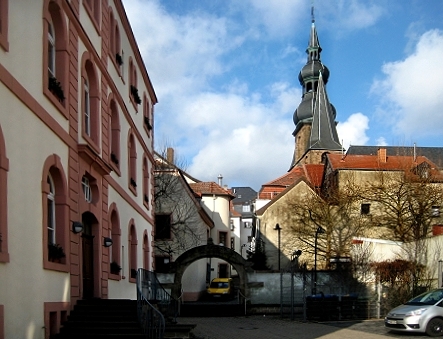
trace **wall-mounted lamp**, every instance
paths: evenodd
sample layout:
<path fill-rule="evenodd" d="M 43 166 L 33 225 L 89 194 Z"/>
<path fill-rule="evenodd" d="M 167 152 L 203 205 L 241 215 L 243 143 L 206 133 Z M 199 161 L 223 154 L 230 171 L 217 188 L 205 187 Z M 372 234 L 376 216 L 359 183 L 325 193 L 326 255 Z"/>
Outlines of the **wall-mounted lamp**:
<path fill-rule="evenodd" d="M 83 224 L 81 222 L 75 221 L 72 224 L 72 230 L 75 234 L 79 233 L 83 231 Z"/>
<path fill-rule="evenodd" d="M 104 237 L 104 247 L 110 247 L 113 243 L 112 239 L 108 237 Z"/>

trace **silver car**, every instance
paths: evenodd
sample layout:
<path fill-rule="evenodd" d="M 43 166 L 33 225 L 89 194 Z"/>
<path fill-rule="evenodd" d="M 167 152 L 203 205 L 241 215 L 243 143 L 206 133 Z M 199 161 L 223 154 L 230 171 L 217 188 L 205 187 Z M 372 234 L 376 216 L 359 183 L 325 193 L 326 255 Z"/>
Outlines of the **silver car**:
<path fill-rule="evenodd" d="M 422 294 L 395 308 L 390 311 L 385 318 L 385 327 L 392 330 L 406 332 L 424 332 L 430 336 L 434 337 L 443 335 L 443 289 L 436 289 Z"/>

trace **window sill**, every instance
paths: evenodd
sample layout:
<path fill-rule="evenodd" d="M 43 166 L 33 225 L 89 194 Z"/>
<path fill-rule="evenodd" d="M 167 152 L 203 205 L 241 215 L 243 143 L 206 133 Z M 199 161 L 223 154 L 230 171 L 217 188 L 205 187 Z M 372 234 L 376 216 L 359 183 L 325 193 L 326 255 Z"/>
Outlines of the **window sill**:
<path fill-rule="evenodd" d="M 120 65 L 116 62 L 115 55 L 112 55 L 110 52 L 109 54 L 109 58 L 114 66 L 120 78 L 122 78 L 122 74 L 121 69 L 123 64 L 121 65 Z"/>
<path fill-rule="evenodd" d="M 82 136 L 88 144 L 93 151 L 99 156 L 100 154 L 100 149 L 96 142 L 88 135 L 83 131 L 82 132 Z"/>
<path fill-rule="evenodd" d="M 117 274 L 109 273 L 109 277 L 108 275 L 109 280 L 111 280 L 120 281 L 122 278 L 120 274 Z"/>
<path fill-rule="evenodd" d="M 69 272 L 69 264 L 68 262 L 64 263 L 58 263 L 47 260 L 44 260 L 44 264 L 43 265 L 44 269 L 45 269 L 62 272 L 67 273 Z"/>
<path fill-rule="evenodd" d="M 0 252 L 0 263 L 8 263 L 10 260 L 9 255 L 10 254 L 6 252 L 2 252 L 1 254 Z"/>
<path fill-rule="evenodd" d="M 149 202 L 147 202 L 144 200 L 143 199 L 143 204 L 146 209 L 149 210 L 150 209 Z"/>
<path fill-rule="evenodd" d="M 0 34 L 0 46 L 7 52 L 9 52 L 9 43 L 6 36 L 4 34 Z"/>
<path fill-rule="evenodd" d="M 138 106 L 133 97 L 131 93 L 130 94 L 130 102 L 131 102 L 133 107 L 134 107 L 136 113 L 138 113 Z"/>
<path fill-rule="evenodd" d="M 51 102 L 60 112 L 67 120 L 68 118 L 68 113 L 66 108 L 67 102 L 67 98 L 64 99 L 64 104 L 62 104 L 54 94 L 47 88 L 49 86 L 48 85 L 45 80 L 44 87 L 44 93 L 45 95 Z"/>
<path fill-rule="evenodd" d="M 121 173 L 119 168 L 118 165 L 117 165 L 113 162 L 111 160 L 110 165 L 110 166 L 115 173 L 120 177 L 121 177 Z"/>
<path fill-rule="evenodd" d="M 149 139 L 150 137 L 151 139 L 151 133 L 153 128 L 152 127 L 149 129 L 144 122 L 143 126 L 146 133 Z"/>
<path fill-rule="evenodd" d="M 137 191 L 135 187 L 129 183 L 129 186 L 128 186 L 131 192 L 136 196 L 137 196 Z"/>

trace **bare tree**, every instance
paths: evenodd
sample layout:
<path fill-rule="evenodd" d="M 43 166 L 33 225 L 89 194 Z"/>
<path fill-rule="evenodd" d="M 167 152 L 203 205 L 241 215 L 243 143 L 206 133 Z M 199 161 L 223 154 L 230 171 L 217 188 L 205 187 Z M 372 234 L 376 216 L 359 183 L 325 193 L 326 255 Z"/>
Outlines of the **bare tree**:
<path fill-rule="evenodd" d="M 396 171 L 380 171 L 376 174 L 375 179 L 366 183 L 366 189 L 362 198 L 372 203 L 377 212 L 372 214 L 372 221 L 374 225 L 385 238 L 402 242 L 403 244 L 399 259 L 385 261 L 372 264 L 375 274 L 388 292 L 389 298 L 385 301 L 391 306 L 403 302 L 431 286 L 434 273 L 429 268 L 429 260 L 436 261 L 429 251 L 429 238 L 439 213 L 433 213 L 443 203 L 443 191 L 441 183 L 441 176 L 438 171 L 432 170 L 427 163 L 406 165 Z"/>
<path fill-rule="evenodd" d="M 202 209 L 192 190 L 187 183 L 183 172 L 176 163 L 172 148 L 166 148 L 163 152 L 154 154 L 156 155 L 154 174 L 154 198 L 156 218 L 155 229 L 155 245 L 157 252 L 165 254 L 169 256 L 178 255 L 191 248 L 202 244 L 206 239 L 206 230 L 210 222 L 209 218 L 205 221 L 205 214 Z"/>
<path fill-rule="evenodd" d="M 311 190 L 308 194 L 302 196 L 298 196 L 288 201 L 285 209 L 288 215 L 286 217 L 290 219 L 289 223 L 292 225 L 293 241 L 299 244 L 304 253 L 309 253 L 314 254 L 316 248 L 318 253 L 322 259 L 323 267 L 328 268 L 333 258 L 351 258 L 351 248 L 353 239 L 363 235 L 370 225 L 367 218 L 360 214 L 359 204 L 360 198 L 359 187 L 355 183 L 352 178 L 348 178 L 340 187 L 332 186 L 327 191 L 322 193 Z M 312 259 L 308 264 L 312 264 Z M 306 262 L 306 255 L 304 259 Z"/>
<path fill-rule="evenodd" d="M 374 203 L 377 213 L 372 214 L 372 223 L 380 229 L 385 230 L 385 234 L 391 239 L 403 242 L 415 242 L 428 236 L 432 230 L 432 225 L 436 221 L 432 213 L 434 207 L 440 207 L 443 201 L 443 192 L 440 175 L 434 176 L 429 173 L 425 175 L 421 172 L 418 173 L 407 167 L 400 171 L 393 172 L 381 171 L 378 172 L 375 180 L 366 183 L 366 190 L 361 198 Z M 417 243 L 418 254 L 421 244 Z"/>

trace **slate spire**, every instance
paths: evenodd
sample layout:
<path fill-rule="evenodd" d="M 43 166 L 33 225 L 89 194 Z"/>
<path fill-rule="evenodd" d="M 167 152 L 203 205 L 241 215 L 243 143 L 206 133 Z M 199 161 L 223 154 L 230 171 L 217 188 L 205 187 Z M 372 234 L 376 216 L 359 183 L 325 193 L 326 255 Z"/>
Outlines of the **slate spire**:
<path fill-rule="evenodd" d="M 329 70 L 321 61 L 321 55 L 322 49 L 319 42 L 314 15 L 314 8 L 312 5 L 311 12 L 311 26 L 309 39 L 306 51 L 307 55 L 307 62 L 300 72 L 298 78 L 303 90 L 302 99 L 293 116 L 295 127 L 293 134 L 295 138 L 295 147 L 294 154 L 290 169 L 297 165 L 303 159 L 304 163 L 316 163 L 317 161 L 312 157 L 307 156 L 310 150 L 318 150 L 331 151 L 343 150 L 337 135 L 335 118 L 336 114 L 334 106 L 329 102 L 325 87 L 329 78 Z"/>
<path fill-rule="evenodd" d="M 314 109 L 311 130 L 309 149 L 324 150 L 341 151 L 342 147 L 339 141 L 335 121 L 335 114 L 329 101 L 323 81 L 322 74 L 320 70 L 317 92 Z"/>

